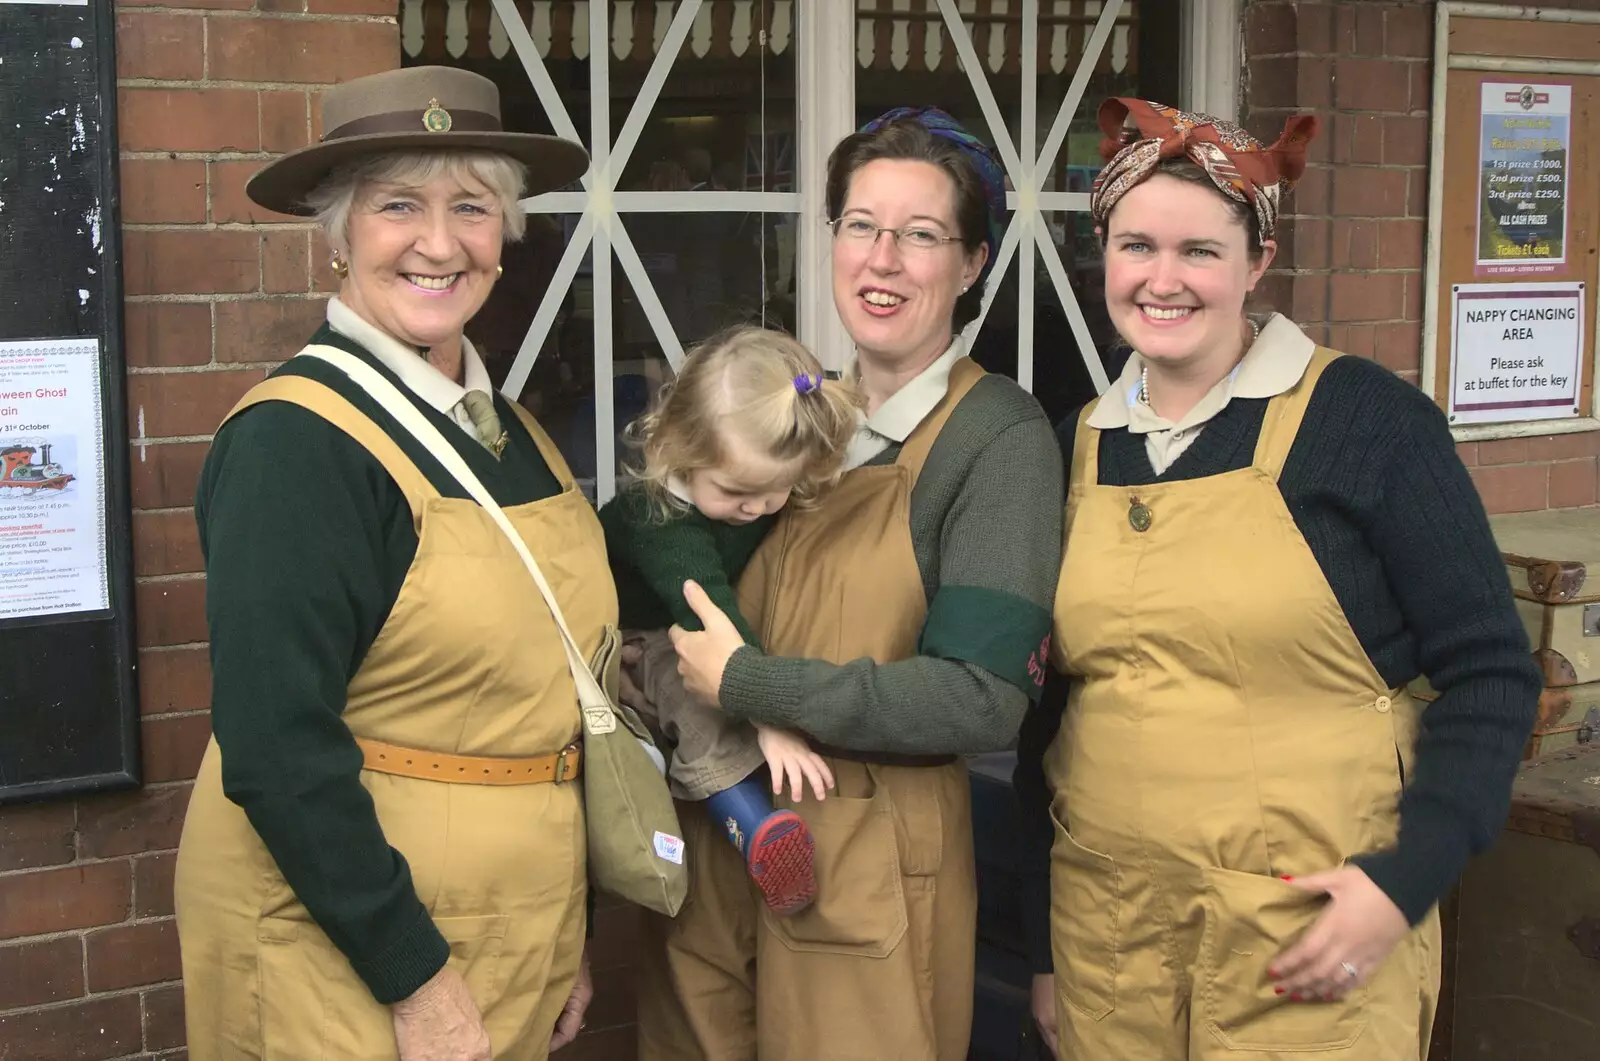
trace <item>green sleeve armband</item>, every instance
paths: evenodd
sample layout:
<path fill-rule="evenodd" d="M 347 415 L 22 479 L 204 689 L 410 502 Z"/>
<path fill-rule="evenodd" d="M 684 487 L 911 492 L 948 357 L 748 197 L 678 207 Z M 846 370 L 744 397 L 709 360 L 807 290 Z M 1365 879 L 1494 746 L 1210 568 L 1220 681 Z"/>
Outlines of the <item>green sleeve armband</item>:
<path fill-rule="evenodd" d="M 1052 615 L 1035 603 L 1003 591 L 977 586 L 941 585 L 931 602 L 919 641 L 918 654 L 973 663 L 1016 686 L 1036 701 L 1048 667 L 1048 643 Z"/>

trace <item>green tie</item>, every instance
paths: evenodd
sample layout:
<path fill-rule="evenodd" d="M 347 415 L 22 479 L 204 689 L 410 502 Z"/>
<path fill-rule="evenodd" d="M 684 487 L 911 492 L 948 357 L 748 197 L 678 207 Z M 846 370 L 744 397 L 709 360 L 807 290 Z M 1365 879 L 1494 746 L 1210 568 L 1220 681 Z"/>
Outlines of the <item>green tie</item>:
<path fill-rule="evenodd" d="M 479 390 L 466 390 L 462 403 L 473 423 L 478 440 L 498 459 L 508 440 L 508 435 L 503 429 L 490 396 Z"/>

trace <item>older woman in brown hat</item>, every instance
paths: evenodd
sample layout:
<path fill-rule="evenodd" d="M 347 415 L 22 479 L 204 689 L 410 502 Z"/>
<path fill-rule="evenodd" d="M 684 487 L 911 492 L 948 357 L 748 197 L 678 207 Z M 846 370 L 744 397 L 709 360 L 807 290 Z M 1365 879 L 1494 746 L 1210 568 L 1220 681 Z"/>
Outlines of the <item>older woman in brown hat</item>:
<path fill-rule="evenodd" d="M 582 958 L 586 902 L 583 810 L 577 697 L 555 625 L 508 537 L 389 409 L 430 421 L 493 496 L 545 570 L 580 648 L 592 654 L 617 612 L 599 524 L 550 441 L 526 412 L 496 393 L 463 329 L 497 281 L 502 244 L 521 235 L 519 195 L 557 188 L 582 175 L 588 158 L 576 143 L 501 130 L 496 86 L 474 73 L 419 67 L 349 81 L 326 96 L 323 141 L 269 164 L 247 187 L 257 204 L 320 221 L 341 286 L 310 345 L 247 395 L 218 430 L 198 487 L 196 510 L 207 565 L 214 729 L 188 811 L 176 871 L 177 912 L 185 977 L 190 1057 L 432 1061 L 540 1058 L 577 1035 L 591 990 Z M 341 359 L 398 387 L 400 405 L 383 406 L 336 363 Z M 263 362 L 293 352 L 261 349 Z"/>
<path fill-rule="evenodd" d="M 1056 654 L 1072 689 L 1023 726 L 1017 792 L 1035 814 L 1039 959 L 1034 1012 L 1064 1058 L 1205 1061 L 1227 1057 L 1420 1061 L 1427 1049 L 1441 970 L 1436 904 L 1465 864 L 1497 834 L 1540 687 L 1486 518 L 1440 411 L 1425 394 L 1376 363 L 1321 348 L 1285 316 L 1246 314 L 1245 300 L 1271 262 L 1281 195 L 1302 172 L 1315 119 L 1293 118 L 1271 146 L 1224 121 L 1138 100 L 1116 99 L 1100 110 L 1107 165 L 1094 186 L 1090 208 L 1104 242 L 1107 308 L 1134 354 L 1112 389 L 1059 429 L 1069 471 L 1065 553 L 1054 613 Z M 1422 673 L 1441 693 L 1424 714 L 1403 688 Z"/>

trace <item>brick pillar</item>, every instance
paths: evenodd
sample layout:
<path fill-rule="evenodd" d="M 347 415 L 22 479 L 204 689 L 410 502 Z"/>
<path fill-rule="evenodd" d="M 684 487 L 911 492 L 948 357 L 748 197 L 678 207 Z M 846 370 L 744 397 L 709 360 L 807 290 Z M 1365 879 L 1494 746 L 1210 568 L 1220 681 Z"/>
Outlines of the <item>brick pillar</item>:
<path fill-rule="evenodd" d="M 337 80 L 397 66 L 400 59 L 394 0 L 164 0 L 160 7 L 119 1 L 116 25 L 118 72 L 132 500 L 145 787 L 138 792 L 0 809 L 0 1055 L 11 1060 L 183 1057 L 183 1004 L 171 889 L 174 855 L 192 778 L 209 734 L 209 687 L 202 565 L 191 505 L 198 470 L 217 422 L 239 395 L 309 336 L 332 284 L 309 226 L 255 209 L 243 196 L 243 183 L 268 157 L 310 141 L 318 91 Z"/>
<path fill-rule="evenodd" d="M 1414 382 L 1420 362 L 1423 258 L 1425 241 L 1432 4 L 1253 2 L 1247 10 L 1245 115 L 1249 130 L 1270 143 L 1291 113 L 1314 113 L 1323 121 L 1305 176 L 1286 201 L 1290 219 L 1265 297 L 1319 340 L 1347 352 L 1377 358 Z"/>
<path fill-rule="evenodd" d="M 1290 113 L 1317 113 L 1323 124 L 1306 175 L 1289 197 L 1278 259 L 1261 287 L 1260 300 L 1299 322 L 1314 339 L 1345 352 L 1375 359 L 1416 383 L 1421 361 L 1435 3 L 1431 0 L 1362 0 L 1358 3 L 1308 0 L 1250 0 L 1245 15 L 1245 125 L 1261 139 L 1273 141 Z M 1458 447 L 1491 513 L 1595 505 L 1600 487 L 1600 432 L 1466 443 Z M 1590 6 L 1595 0 L 1554 1 L 1553 6 Z"/>

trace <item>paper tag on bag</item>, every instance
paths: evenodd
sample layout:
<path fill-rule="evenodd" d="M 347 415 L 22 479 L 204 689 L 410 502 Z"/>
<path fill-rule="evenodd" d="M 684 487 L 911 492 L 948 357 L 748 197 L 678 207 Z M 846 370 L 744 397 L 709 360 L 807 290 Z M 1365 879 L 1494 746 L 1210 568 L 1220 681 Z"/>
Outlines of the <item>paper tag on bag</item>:
<path fill-rule="evenodd" d="M 682 865 L 684 856 L 684 842 L 681 838 L 658 831 L 654 833 L 654 846 L 657 856 L 674 864 Z"/>

